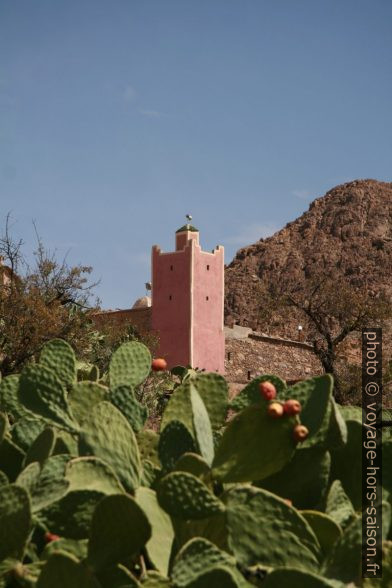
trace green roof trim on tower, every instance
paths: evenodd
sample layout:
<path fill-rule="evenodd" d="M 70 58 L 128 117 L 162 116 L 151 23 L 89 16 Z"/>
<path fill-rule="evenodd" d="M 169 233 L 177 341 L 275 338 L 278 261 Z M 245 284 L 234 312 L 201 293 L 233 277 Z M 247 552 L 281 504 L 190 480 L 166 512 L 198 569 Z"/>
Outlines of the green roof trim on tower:
<path fill-rule="evenodd" d="M 189 224 L 187 224 L 179 228 L 176 232 L 177 233 L 188 231 L 195 232 L 199 232 L 198 229 L 193 226 Z"/>

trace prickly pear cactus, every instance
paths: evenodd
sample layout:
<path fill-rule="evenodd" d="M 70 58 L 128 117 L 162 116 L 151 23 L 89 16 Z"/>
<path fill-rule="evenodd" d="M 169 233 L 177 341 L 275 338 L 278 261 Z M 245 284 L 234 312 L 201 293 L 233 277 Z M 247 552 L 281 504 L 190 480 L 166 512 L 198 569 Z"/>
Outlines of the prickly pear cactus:
<path fill-rule="evenodd" d="M 138 402 L 134 394 L 133 389 L 129 386 L 122 385 L 115 388 L 110 394 L 110 401 L 118 408 L 128 421 L 136 434 L 138 432 L 143 428 L 148 416 L 148 412 L 147 407 Z"/>
<path fill-rule="evenodd" d="M 65 341 L 61 339 L 53 339 L 45 344 L 42 349 L 40 357 L 40 364 L 55 372 L 64 387 L 71 387 L 76 380 L 77 372 L 75 355 L 71 346 Z"/>
<path fill-rule="evenodd" d="M 111 390 L 123 385 L 135 387 L 141 384 L 147 377 L 150 372 L 152 359 L 149 350 L 143 344 L 133 341 L 121 345 L 114 353 L 111 359 L 109 369 L 110 386 Z"/>

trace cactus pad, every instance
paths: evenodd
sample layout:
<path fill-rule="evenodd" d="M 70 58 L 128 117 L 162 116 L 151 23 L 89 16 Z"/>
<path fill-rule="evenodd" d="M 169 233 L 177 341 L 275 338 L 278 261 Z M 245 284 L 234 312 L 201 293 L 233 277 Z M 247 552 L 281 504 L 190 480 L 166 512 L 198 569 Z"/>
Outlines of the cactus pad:
<path fill-rule="evenodd" d="M 53 339 L 45 344 L 42 349 L 39 363 L 54 371 L 65 388 L 71 386 L 76 380 L 76 376 L 77 372 L 76 367 L 76 360 L 74 352 L 71 346 L 65 341 L 61 339 Z"/>
<path fill-rule="evenodd" d="M 147 407 L 138 402 L 135 397 L 132 388 L 129 386 L 122 385 L 115 388 L 110 394 L 110 400 L 121 412 L 129 422 L 135 432 L 139 432 L 143 427 L 147 419 L 148 415 Z"/>
<path fill-rule="evenodd" d="M 108 392 L 107 388 L 97 383 L 88 381 L 83 381 L 75 384 L 70 391 L 68 395 L 68 400 L 72 413 L 79 424 L 82 426 L 83 422 L 90 413 L 93 406 L 104 400 L 108 400 Z"/>
<path fill-rule="evenodd" d="M 329 490 L 326 502 L 326 514 L 330 516 L 337 524 L 344 528 L 355 518 L 355 512 L 352 504 L 345 492 L 340 481 L 341 480 L 335 480 L 332 484 Z"/>
<path fill-rule="evenodd" d="M 53 428 L 48 427 L 41 432 L 35 440 L 29 449 L 26 455 L 25 462 L 25 466 L 33 462 L 38 462 L 42 465 L 45 460 L 49 458 L 54 448 L 56 440 L 56 436 L 55 432 Z"/>
<path fill-rule="evenodd" d="M 29 496 L 25 489 L 13 484 L 0 486 L 0 561 L 9 557 L 22 558 L 24 550 L 30 531 L 31 522 L 30 503 Z"/>
<path fill-rule="evenodd" d="M 269 573 L 263 582 L 263 588 L 281 588 L 285 587 L 290 588 L 345 588 L 344 584 L 335 580 L 329 580 L 313 573 L 295 569 L 285 568 L 287 569 L 276 569 Z"/>
<path fill-rule="evenodd" d="M 322 512 L 309 510 L 304 510 L 300 513 L 307 521 L 313 530 L 320 544 L 324 557 L 325 557 L 329 554 L 335 543 L 342 535 L 342 528 L 330 517 Z"/>
<path fill-rule="evenodd" d="M 232 410 L 239 411 L 253 404 L 258 404 L 260 401 L 260 390 L 259 386 L 262 381 L 269 381 L 276 387 L 279 399 L 286 388 L 286 383 L 278 377 L 273 375 L 265 374 L 266 375 L 259 376 L 252 380 L 231 402 L 229 406 Z"/>
<path fill-rule="evenodd" d="M 212 543 L 204 538 L 196 537 L 184 545 L 177 555 L 174 562 L 173 567 L 172 577 L 176 587 L 181 588 L 185 588 L 191 585 L 193 586 L 195 581 L 202 575 L 218 566 L 223 565 L 231 568 L 235 568 L 235 561 L 233 557 L 221 550 Z M 217 586 L 221 584 L 214 584 Z"/>
<path fill-rule="evenodd" d="M 224 505 L 208 489 L 198 478 L 186 472 L 172 472 L 163 478 L 159 484 L 157 494 L 160 505 L 173 517 L 183 519 L 201 519 L 206 518 L 224 511 Z"/>
<path fill-rule="evenodd" d="M 263 401 L 261 404 L 248 406 L 229 423 L 217 448 L 213 465 L 213 475 L 224 482 L 244 482 L 263 479 L 280 470 L 291 458 L 295 449 L 292 432 L 294 417 L 278 419 L 271 419 L 267 413 L 267 402 Z"/>
<path fill-rule="evenodd" d="M 149 351 L 147 347 L 141 343 L 133 341 L 122 344 L 113 354 L 110 361 L 109 370 L 110 387 L 112 391 L 117 387 L 123 385 L 128 385 L 134 387 L 138 386 L 146 379 L 150 372 L 152 359 Z"/>
<path fill-rule="evenodd" d="M 62 588 L 100 588 L 100 585 L 90 569 L 81 563 L 72 555 L 68 553 L 60 551 L 52 554 L 46 563 L 39 577 L 37 584 L 37 588 L 51 588 L 55 587 Z"/>
<path fill-rule="evenodd" d="M 226 418 L 228 406 L 228 385 L 224 377 L 215 373 L 198 373 L 192 380 L 192 382 L 203 401 L 206 407 L 210 420 L 212 428 L 220 428 L 224 423 Z"/>
<path fill-rule="evenodd" d="M 80 455 L 94 455 L 109 463 L 120 480 L 128 490 L 134 490 L 139 484 L 142 470 L 139 452 L 134 432 L 128 422 L 118 409 L 108 402 L 104 401 L 94 406 L 88 418 L 84 421 L 79 443 Z M 108 433 L 113 430 L 113 434 Z"/>
<path fill-rule="evenodd" d="M 319 568 L 320 548 L 318 541 L 310 526 L 297 510 L 287 505 L 284 500 L 269 492 L 251 487 L 239 487 L 229 491 L 225 496 L 229 547 L 236 558 L 242 565 L 249 566 L 258 564 L 268 567 L 290 566 L 317 572 Z"/>
<path fill-rule="evenodd" d="M 79 457 L 69 461 L 66 466 L 65 477 L 69 483 L 69 491 L 82 490 L 95 490 L 106 495 L 123 493 L 124 491 L 117 477 L 112 469 L 107 463 L 96 457 Z"/>
<path fill-rule="evenodd" d="M 27 366 L 22 372 L 20 379 L 18 394 L 19 401 L 29 410 L 35 414 L 68 430 L 74 432 L 78 430 L 77 423 L 74 421 L 66 399 L 66 392 L 61 381 L 53 371 L 45 366 L 37 364 Z"/>
<path fill-rule="evenodd" d="M 146 545 L 148 556 L 155 568 L 165 575 L 168 575 L 169 564 L 172 547 L 172 543 L 174 538 L 174 533 L 170 517 L 166 513 L 159 505 L 155 492 L 148 488 L 141 487 L 136 490 L 135 498 L 137 502 L 147 516 L 152 530 L 152 535 Z"/>
<path fill-rule="evenodd" d="M 169 470 L 173 468 L 178 460 L 184 453 L 197 451 L 196 444 L 191 434 L 185 425 L 181 421 L 171 420 L 163 430 L 160 435 L 158 447 L 158 454 L 162 465 L 165 470 Z"/>
<path fill-rule="evenodd" d="M 210 467 L 214 457 L 214 449 L 211 425 L 207 410 L 202 399 L 201 398 L 196 389 L 191 382 L 190 387 L 190 394 L 193 422 L 193 428 L 199 449 L 200 453 Z"/>
<path fill-rule="evenodd" d="M 120 563 L 123 559 L 135 554 L 147 543 L 151 536 L 151 526 L 145 513 L 131 496 L 121 495 L 112 495 L 103 499 L 95 509 L 92 521 L 88 552 L 88 561 L 96 570 L 100 570 L 110 565 Z"/>

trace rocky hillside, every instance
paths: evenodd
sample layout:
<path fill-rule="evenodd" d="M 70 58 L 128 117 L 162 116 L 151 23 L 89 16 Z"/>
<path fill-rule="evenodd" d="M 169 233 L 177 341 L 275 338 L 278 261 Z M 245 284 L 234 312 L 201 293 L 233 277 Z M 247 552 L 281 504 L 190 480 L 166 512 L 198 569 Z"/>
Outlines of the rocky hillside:
<path fill-rule="evenodd" d="M 235 322 L 244 326 L 250 326 L 259 330 L 293 336 L 301 318 L 294 313 L 278 317 L 273 325 L 264 325 L 260 319 L 260 298 L 257 288 L 263 281 L 272 281 L 279 275 L 304 282 L 317 272 L 333 271 L 345 276 L 355 285 L 362 285 L 367 281 L 367 287 L 375 292 L 383 291 L 392 294 L 392 183 L 381 182 L 374 180 L 357 180 L 336 187 L 311 203 L 308 211 L 272 236 L 238 251 L 234 259 L 226 269 L 225 315 L 227 323 Z"/>

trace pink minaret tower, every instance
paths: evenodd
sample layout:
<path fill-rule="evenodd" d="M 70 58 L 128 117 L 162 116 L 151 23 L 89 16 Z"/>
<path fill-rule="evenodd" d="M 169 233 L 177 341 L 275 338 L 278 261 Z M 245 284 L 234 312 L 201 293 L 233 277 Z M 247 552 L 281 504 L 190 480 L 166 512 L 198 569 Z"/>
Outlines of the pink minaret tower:
<path fill-rule="evenodd" d="M 224 247 L 218 246 L 210 253 L 201 250 L 199 243 L 199 231 L 188 223 L 176 231 L 176 248 L 174 252 L 163 253 L 156 244 L 152 249 L 152 329 L 158 333 L 159 339 L 158 355 L 167 359 L 169 369 L 176 365 L 190 365 L 195 368 L 224 373 L 224 350 L 225 344 L 223 326 L 224 300 Z"/>

